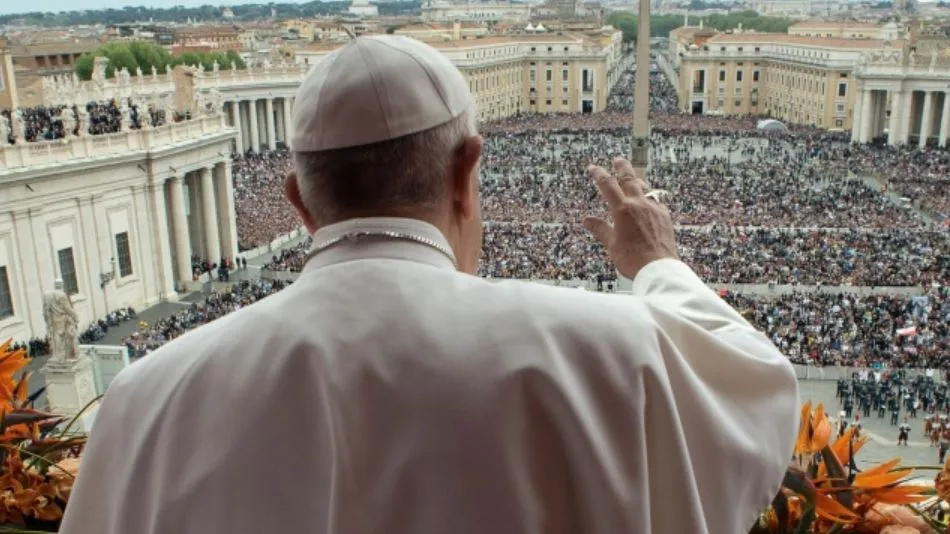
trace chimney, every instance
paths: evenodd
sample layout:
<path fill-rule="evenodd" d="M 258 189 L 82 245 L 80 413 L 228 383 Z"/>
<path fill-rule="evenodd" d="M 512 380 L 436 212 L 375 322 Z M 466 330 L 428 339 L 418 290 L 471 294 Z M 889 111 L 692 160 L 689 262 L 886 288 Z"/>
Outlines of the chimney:
<path fill-rule="evenodd" d="M 459 20 L 455 20 L 453 23 L 452 32 L 452 39 L 456 41 L 461 40 L 461 24 Z"/>

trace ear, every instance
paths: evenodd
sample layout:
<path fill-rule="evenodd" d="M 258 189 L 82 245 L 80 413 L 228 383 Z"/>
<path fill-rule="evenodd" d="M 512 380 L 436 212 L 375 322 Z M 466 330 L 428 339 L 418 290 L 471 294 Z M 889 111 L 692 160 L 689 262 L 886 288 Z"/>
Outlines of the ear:
<path fill-rule="evenodd" d="M 465 139 L 457 150 L 455 164 L 453 180 L 453 201 L 457 206 L 459 212 L 464 219 L 471 219 L 478 211 L 478 166 L 483 148 L 483 138 L 478 134 Z"/>
<path fill-rule="evenodd" d="M 285 179 L 284 186 L 285 196 L 292 205 L 309 233 L 312 234 L 317 230 L 317 225 L 314 220 L 305 207 L 301 196 L 297 180 L 296 171 L 291 171 Z"/>

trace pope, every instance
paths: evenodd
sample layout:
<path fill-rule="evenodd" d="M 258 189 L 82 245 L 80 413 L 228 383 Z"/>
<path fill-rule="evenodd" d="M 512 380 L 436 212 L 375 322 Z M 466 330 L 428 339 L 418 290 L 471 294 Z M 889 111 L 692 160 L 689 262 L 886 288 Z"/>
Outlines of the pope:
<path fill-rule="evenodd" d="M 290 139 L 296 170 L 286 179 L 286 195 L 314 239 L 301 277 L 286 290 L 180 337 L 123 371 L 111 385 L 100 408 L 60 533 L 65 534 L 247 534 L 274 533 L 397 534 L 636 534 L 745 533 L 779 489 L 798 426 L 798 391 L 792 366 L 768 340 L 714 293 L 677 256 L 670 213 L 624 159 L 587 169 L 609 210 L 609 219 L 587 218 L 584 225 L 604 244 L 620 273 L 632 281 L 632 295 L 604 295 L 528 283 L 490 281 L 474 276 L 482 242 L 478 171 L 483 148 L 469 84 L 447 58 L 420 41 L 389 35 L 358 37 L 314 66 L 298 89 Z"/>

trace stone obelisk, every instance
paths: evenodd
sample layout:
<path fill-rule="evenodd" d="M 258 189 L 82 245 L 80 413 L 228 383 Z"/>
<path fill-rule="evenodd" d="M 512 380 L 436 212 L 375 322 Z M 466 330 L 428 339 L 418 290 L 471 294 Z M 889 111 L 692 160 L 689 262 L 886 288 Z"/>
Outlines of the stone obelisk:
<path fill-rule="evenodd" d="M 649 87 L 650 65 L 650 0 L 639 0 L 638 28 L 636 44 L 636 65 L 634 95 L 634 104 L 632 122 L 630 163 L 640 176 L 646 179 L 649 166 L 649 137 L 650 133 L 649 120 Z M 617 289 L 623 291 L 630 291 L 633 282 L 618 273 Z"/>

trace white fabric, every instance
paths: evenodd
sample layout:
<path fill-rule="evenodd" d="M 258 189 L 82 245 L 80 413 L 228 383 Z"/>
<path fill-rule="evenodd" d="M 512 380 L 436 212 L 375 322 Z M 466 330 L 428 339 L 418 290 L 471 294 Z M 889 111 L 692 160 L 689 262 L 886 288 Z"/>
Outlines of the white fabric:
<path fill-rule="evenodd" d="M 606 295 L 518 282 L 492 282 L 453 271 L 450 259 L 430 247 L 410 242 L 381 241 L 338 246 L 316 255 L 290 288 L 181 337 L 123 371 L 111 385 L 99 412 L 60 534 L 249 534 L 272 533 L 412 534 L 631 533 L 688 534 L 745 532 L 778 490 L 797 429 L 797 382 L 787 359 L 677 260 L 658 260 L 642 270 L 632 285 L 635 296 Z M 357 224 L 408 228 L 438 236 L 436 229 L 417 221 L 363 221 Z M 354 223 L 342 223 L 318 231 L 317 243 L 352 230 Z"/>
<path fill-rule="evenodd" d="M 290 146 L 296 152 L 319 151 L 358 146 L 389 140 L 429 129 L 450 122 L 474 103 L 467 83 L 462 75 L 447 57 L 429 45 L 408 37 L 389 35 L 373 35 L 356 38 L 343 47 L 327 55 L 310 70 L 298 90 L 293 112 Z"/>

